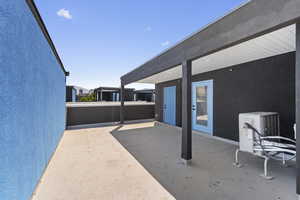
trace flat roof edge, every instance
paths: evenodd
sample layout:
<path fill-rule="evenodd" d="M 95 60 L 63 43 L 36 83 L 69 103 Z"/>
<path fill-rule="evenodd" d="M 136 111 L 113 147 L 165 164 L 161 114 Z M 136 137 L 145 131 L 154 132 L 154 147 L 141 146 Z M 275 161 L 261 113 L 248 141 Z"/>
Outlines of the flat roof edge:
<path fill-rule="evenodd" d="M 245 2 L 238 6 L 225 13 L 225 14 L 220 17 L 217 17 L 216 20 L 213 21 L 202 27 L 198 30 L 190 34 L 183 39 L 173 45 L 147 61 L 137 67 L 123 75 L 121 78 L 121 79 L 127 75 L 131 73 L 145 65 L 147 63 L 151 61 L 156 59 L 169 51 L 174 48 L 196 35 L 210 27 L 212 25 L 220 21 L 226 17 L 232 14 L 250 3 L 253 0 L 246 0 Z"/>
<path fill-rule="evenodd" d="M 50 46 L 50 47 L 56 58 L 59 64 L 65 75 L 65 76 L 69 76 L 70 73 L 67 71 L 66 71 L 64 66 L 61 60 L 61 59 L 58 54 L 55 46 L 52 40 L 44 22 L 40 14 L 34 1 L 35 0 L 25 0 L 30 9 L 38 24 L 45 38 Z"/>

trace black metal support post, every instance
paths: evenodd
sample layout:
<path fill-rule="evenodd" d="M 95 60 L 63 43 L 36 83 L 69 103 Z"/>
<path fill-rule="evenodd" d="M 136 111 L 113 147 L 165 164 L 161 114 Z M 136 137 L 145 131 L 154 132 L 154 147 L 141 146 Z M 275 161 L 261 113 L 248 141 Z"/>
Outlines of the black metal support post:
<path fill-rule="evenodd" d="M 299 21 L 296 25 L 296 69 L 295 68 L 296 74 L 296 122 L 297 146 L 296 150 L 297 152 L 296 163 L 297 161 L 297 179 L 296 183 L 297 187 L 297 194 L 300 195 L 300 23 Z"/>
<path fill-rule="evenodd" d="M 124 92 L 125 94 L 124 85 L 122 81 L 121 81 L 120 96 L 120 104 L 121 102 L 120 111 L 120 123 L 123 124 L 124 124 Z"/>
<path fill-rule="evenodd" d="M 183 62 L 182 63 L 182 141 L 181 152 L 181 156 L 184 161 L 190 161 L 192 158 L 192 127 L 191 123 L 192 101 L 191 94 L 192 90 L 191 85 L 192 85 L 191 81 L 192 71 L 192 65 L 191 61 L 185 61 Z"/>

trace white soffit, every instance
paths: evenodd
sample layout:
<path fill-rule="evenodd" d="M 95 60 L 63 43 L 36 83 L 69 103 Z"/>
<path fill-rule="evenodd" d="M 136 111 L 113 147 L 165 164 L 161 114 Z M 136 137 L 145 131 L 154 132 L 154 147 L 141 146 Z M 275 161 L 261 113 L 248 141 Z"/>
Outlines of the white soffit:
<path fill-rule="evenodd" d="M 206 72 L 215 70 L 240 64 L 269 57 L 286 53 L 291 52 L 296 50 L 296 46 L 295 25 L 291 25 L 286 27 L 264 35 L 247 41 L 242 43 L 222 50 L 195 60 L 192 63 L 192 73 L 193 75 Z M 150 83 L 154 84 L 158 83 L 172 80 L 177 79 L 182 77 L 181 66 L 177 66 L 170 69 L 138 81 L 140 83 Z"/>

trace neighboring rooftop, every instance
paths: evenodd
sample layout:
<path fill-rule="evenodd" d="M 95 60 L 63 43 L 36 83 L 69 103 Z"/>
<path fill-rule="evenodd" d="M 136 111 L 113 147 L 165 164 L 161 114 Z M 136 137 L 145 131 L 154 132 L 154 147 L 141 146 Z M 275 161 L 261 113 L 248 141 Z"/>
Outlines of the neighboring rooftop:
<path fill-rule="evenodd" d="M 96 90 L 104 90 L 115 91 L 118 90 L 116 91 L 120 90 L 120 87 L 108 87 L 103 86 L 93 89 Z M 125 88 L 125 90 L 136 90 L 133 88 Z"/>

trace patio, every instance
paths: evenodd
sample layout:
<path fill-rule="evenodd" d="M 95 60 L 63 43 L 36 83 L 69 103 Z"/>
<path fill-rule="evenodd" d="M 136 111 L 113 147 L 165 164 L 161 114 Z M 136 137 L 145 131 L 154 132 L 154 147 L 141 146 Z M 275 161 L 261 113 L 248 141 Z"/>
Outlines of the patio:
<path fill-rule="evenodd" d="M 270 181 L 263 179 L 259 176 L 263 171 L 263 160 L 245 153 L 241 153 L 241 160 L 244 165 L 244 168 L 236 168 L 232 165 L 235 151 L 237 146 L 193 133 L 193 156 L 192 165 L 185 167 L 180 161 L 181 132 L 179 128 L 172 127 L 160 124 L 141 128 L 134 128 L 125 130 L 123 127 L 112 131 L 113 136 L 157 179 L 177 200 L 240 200 L 266 199 L 267 200 L 276 199 L 293 200 L 297 198 L 295 193 L 296 187 L 296 171 L 294 162 L 288 163 L 293 167 L 283 168 L 280 163 L 271 161 L 269 167 L 271 175 L 275 176 L 275 179 Z"/>
<path fill-rule="evenodd" d="M 131 199 L 168 199 L 187 200 L 251 200 L 255 199 L 278 200 L 296 200 L 295 187 L 296 171 L 294 162 L 288 163 L 293 167 L 285 168 L 277 162 L 270 162 L 269 168 L 271 174 L 276 178 L 270 181 L 263 179 L 259 176 L 263 170 L 263 160 L 245 153 L 241 153 L 241 160 L 244 165 L 244 168 L 235 168 L 232 164 L 236 145 L 193 133 L 193 159 L 191 165 L 184 166 L 180 159 L 181 132 L 179 128 L 155 122 L 143 122 L 131 124 L 78 129 L 66 131 L 53 157 L 48 166 L 32 199 L 37 200 L 63 200 L 67 199 L 78 200 L 84 199 L 89 200 L 103 199 L 108 200 Z"/>
<path fill-rule="evenodd" d="M 32 199 L 35 200 L 151 200 L 155 199 L 164 200 L 173 200 L 173 197 L 136 161 L 132 155 L 126 151 L 110 133 L 112 131 L 119 128 L 118 126 L 108 126 L 102 127 L 71 130 L 66 131 L 38 186 Z M 136 129 L 153 125 L 153 123 L 149 123 L 125 125 L 119 130 Z"/>

